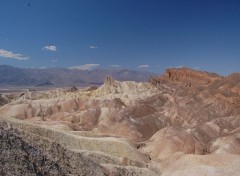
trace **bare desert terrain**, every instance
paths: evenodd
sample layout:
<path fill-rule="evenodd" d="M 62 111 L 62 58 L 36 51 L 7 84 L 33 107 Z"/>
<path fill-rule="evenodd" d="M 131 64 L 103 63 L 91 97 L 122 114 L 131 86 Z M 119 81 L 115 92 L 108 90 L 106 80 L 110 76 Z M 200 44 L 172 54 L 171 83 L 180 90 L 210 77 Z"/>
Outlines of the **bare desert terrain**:
<path fill-rule="evenodd" d="M 69 88 L 60 88 L 48 90 L 26 90 L 18 92 L 0 94 L 0 144 L 1 148 L 0 155 L 0 175 L 106 175 L 113 176 L 117 175 L 168 176 L 201 176 L 205 175 L 218 176 L 238 176 L 240 171 L 240 73 L 235 73 L 225 77 L 216 74 L 184 68 L 174 68 L 166 70 L 163 75 L 150 77 L 148 82 L 118 81 L 108 76 L 100 87 L 87 87 L 79 89 L 75 87 Z"/>

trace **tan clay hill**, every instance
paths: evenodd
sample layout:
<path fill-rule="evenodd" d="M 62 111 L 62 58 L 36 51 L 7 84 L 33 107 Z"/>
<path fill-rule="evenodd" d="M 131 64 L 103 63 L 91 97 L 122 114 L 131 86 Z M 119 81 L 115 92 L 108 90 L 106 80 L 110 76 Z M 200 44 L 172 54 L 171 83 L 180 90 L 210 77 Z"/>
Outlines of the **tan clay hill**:
<path fill-rule="evenodd" d="M 149 82 L 136 83 L 128 81 L 120 82 L 107 77 L 104 84 L 98 88 L 91 87 L 79 90 L 75 88 L 67 89 L 57 89 L 49 91 L 29 91 L 12 95 L 0 95 L 1 106 L 0 111 L 0 143 L 1 147 L 0 158 L 0 175 L 106 175 L 113 176 L 117 175 L 168 176 L 200 176 L 204 175 L 215 176 L 238 176 L 240 172 L 240 74 L 236 73 L 226 77 L 215 74 L 184 68 L 167 69 L 162 76 L 149 78 Z"/>

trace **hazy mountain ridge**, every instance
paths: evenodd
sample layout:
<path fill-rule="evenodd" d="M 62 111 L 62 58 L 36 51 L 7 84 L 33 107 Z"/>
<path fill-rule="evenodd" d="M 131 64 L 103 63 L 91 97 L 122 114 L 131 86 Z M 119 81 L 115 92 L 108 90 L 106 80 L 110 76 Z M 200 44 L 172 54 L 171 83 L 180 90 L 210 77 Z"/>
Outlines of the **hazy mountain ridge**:
<path fill-rule="evenodd" d="M 150 76 L 155 75 L 149 72 L 124 69 L 105 69 L 83 70 L 76 69 L 60 68 L 53 68 L 37 69 L 28 68 L 30 69 L 22 68 L 17 68 L 10 66 L 4 65 L 0 65 L 0 85 L 9 85 L 22 86 L 20 85 L 29 86 L 80 86 L 95 85 L 99 85 L 103 83 L 106 76 L 111 76 L 115 79 L 122 81 L 136 81 L 138 82 L 143 81 L 147 81 Z"/>

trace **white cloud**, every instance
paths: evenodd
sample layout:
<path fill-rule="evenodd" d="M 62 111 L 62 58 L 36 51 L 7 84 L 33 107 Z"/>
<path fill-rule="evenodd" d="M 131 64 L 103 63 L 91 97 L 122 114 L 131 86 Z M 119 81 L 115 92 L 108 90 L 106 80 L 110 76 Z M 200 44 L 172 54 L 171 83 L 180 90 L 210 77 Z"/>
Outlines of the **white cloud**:
<path fill-rule="evenodd" d="M 122 66 L 118 65 L 109 65 L 109 67 L 113 67 L 118 68 Z"/>
<path fill-rule="evenodd" d="M 184 68 L 186 66 L 182 65 L 178 65 L 180 66 L 169 66 L 165 67 L 166 69 L 177 68 Z"/>
<path fill-rule="evenodd" d="M 58 62 L 58 59 L 52 59 L 53 64 L 54 63 Z"/>
<path fill-rule="evenodd" d="M 45 50 L 52 51 L 57 51 L 57 47 L 53 45 L 49 45 L 51 46 L 45 46 L 41 49 Z"/>
<path fill-rule="evenodd" d="M 24 60 L 28 60 L 29 58 L 30 57 L 26 57 L 20 54 L 16 54 L 10 51 L 4 50 L 5 49 L 0 49 L 0 57 L 3 57 L 11 59 Z"/>
<path fill-rule="evenodd" d="M 97 49 L 99 47 L 91 45 L 90 48 L 91 49 Z"/>
<path fill-rule="evenodd" d="M 149 68 L 149 65 L 139 65 L 138 68 Z"/>
<path fill-rule="evenodd" d="M 176 66 L 173 68 L 183 68 L 185 66 L 183 65 L 178 65 L 180 66 Z"/>
<path fill-rule="evenodd" d="M 81 65 L 77 66 L 69 67 L 69 69 L 73 69 L 86 70 L 91 70 L 101 65 L 99 64 L 84 64 L 86 65 Z"/>

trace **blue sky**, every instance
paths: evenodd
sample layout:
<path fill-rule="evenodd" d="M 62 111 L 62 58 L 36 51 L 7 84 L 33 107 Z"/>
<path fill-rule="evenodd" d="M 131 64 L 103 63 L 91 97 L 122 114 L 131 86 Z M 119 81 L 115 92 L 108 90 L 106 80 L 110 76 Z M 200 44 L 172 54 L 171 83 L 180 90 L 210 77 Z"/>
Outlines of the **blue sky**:
<path fill-rule="evenodd" d="M 155 72 L 162 72 L 165 68 L 170 67 L 186 66 L 190 67 L 219 73 L 220 74 L 228 74 L 232 72 L 240 72 L 240 0 L 194 0 L 0 0 L 0 64 L 5 64 L 20 67 L 72 67 L 76 66 L 81 69 L 86 69 L 95 67 L 104 68 L 116 67 L 118 66 L 131 69 L 142 69 Z"/>

